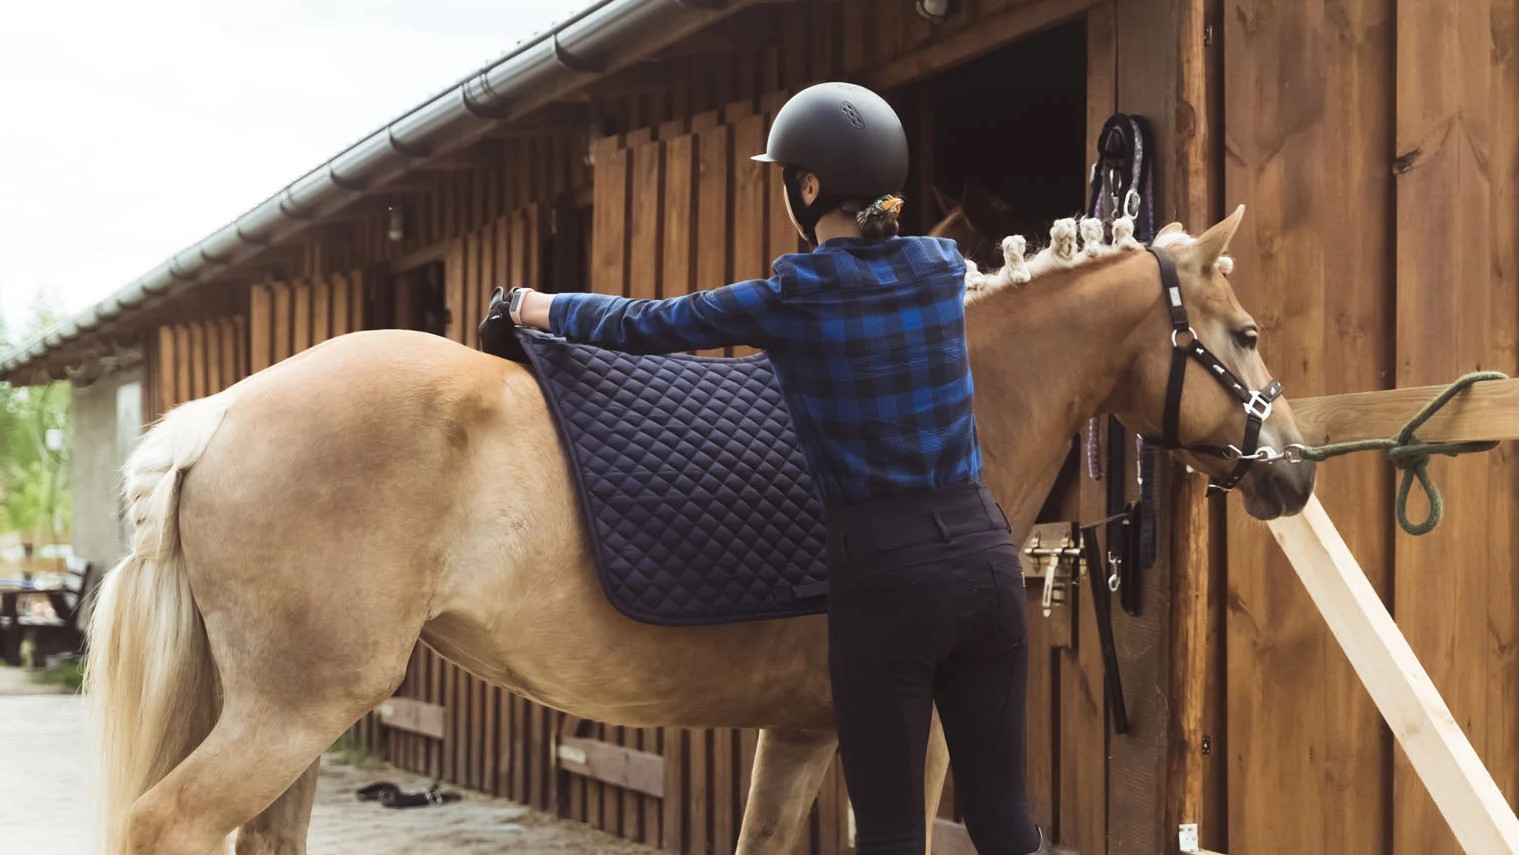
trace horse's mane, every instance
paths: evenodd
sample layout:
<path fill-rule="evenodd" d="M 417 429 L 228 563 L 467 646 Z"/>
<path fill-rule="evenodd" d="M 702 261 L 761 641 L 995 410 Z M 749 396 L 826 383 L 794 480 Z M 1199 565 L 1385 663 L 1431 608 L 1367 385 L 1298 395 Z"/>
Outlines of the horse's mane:
<path fill-rule="evenodd" d="M 1110 239 L 1101 219 L 1090 218 L 1064 218 L 1054 222 L 1050 231 L 1050 243 L 1027 258 L 1028 242 L 1022 235 L 1007 236 L 1001 242 L 1005 264 L 993 271 L 981 271 L 973 261 L 967 259 L 966 290 L 967 304 L 1005 287 L 1025 285 L 1048 273 L 1076 268 L 1145 248 L 1134 236 L 1133 218 L 1121 217 L 1113 220 Z M 1161 230 L 1152 242 L 1154 246 L 1164 248 L 1191 244 L 1195 240 L 1177 223 L 1172 223 Z M 1225 275 L 1232 271 L 1232 260 L 1224 256 L 1216 263 Z"/>

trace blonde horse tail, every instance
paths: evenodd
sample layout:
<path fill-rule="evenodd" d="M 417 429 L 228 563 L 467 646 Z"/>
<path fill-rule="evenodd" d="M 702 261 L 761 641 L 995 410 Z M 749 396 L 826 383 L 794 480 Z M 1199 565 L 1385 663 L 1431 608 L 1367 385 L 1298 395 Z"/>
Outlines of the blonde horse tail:
<path fill-rule="evenodd" d="M 105 852 L 126 852 L 128 818 L 134 802 L 183 761 L 208 734 L 219 714 L 218 679 L 199 609 L 194 601 L 180 545 L 179 508 L 182 479 L 201 457 L 231 403 L 227 392 L 177 407 L 145 435 L 126 463 L 124 489 L 127 512 L 133 528 L 130 554 L 104 578 L 89 620 L 84 690 L 91 710 L 92 760 Z"/>

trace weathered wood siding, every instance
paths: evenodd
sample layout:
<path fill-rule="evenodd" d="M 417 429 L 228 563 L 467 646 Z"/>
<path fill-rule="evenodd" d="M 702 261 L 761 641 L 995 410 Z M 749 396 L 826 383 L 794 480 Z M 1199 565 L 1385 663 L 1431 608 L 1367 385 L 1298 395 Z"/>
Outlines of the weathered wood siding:
<path fill-rule="evenodd" d="M 1519 21 L 1513 1 L 1361 0 L 1332 4 L 1228 1 L 1223 15 L 1226 82 L 1224 179 L 1227 203 L 1250 206 L 1234 248 L 1236 288 L 1262 325 L 1264 355 L 1292 396 L 1307 396 L 1442 383 L 1475 368 L 1516 372 L 1516 248 L 1519 244 Z M 1227 755 L 1227 781 L 1215 777 L 1209 787 L 1226 788 L 1227 816 L 1214 818 L 1207 842 L 1231 853 L 1303 851 L 1455 853 L 1458 848 L 1326 627 L 1263 529 L 1231 502 L 1227 514 L 1227 729 L 1212 744 Z M 1519 795 L 1519 602 L 1514 536 L 1519 475 L 1512 443 L 1487 456 L 1433 464 L 1447 501 L 1447 521 L 1426 538 L 1407 537 L 1392 522 L 1393 473 L 1377 458 L 1344 459 L 1320 467 L 1319 495 L 1481 756 L 1511 800 Z"/>

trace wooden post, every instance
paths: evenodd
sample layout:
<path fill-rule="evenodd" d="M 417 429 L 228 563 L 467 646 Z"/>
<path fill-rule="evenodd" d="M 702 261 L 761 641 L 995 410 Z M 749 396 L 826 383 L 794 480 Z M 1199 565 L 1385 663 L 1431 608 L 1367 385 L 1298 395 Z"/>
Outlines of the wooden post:
<path fill-rule="evenodd" d="M 1294 418 L 1306 441 L 1312 443 L 1351 441 L 1394 436 L 1421 409 L 1444 390 L 1445 386 L 1427 386 L 1380 391 L 1360 392 L 1291 401 Z M 1421 440 L 1446 442 L 1519 439 L 1519 379 L 1479 382 L 1456 397 L 1417 432 Z"/>
<path fill-rule="evenodd" d="M 1519 822 L 1390 615 L 1316 497 L 1312 497 L 1301 515 L 1271 521 L 1272 531 L 1461 846 L 1469 853 L 1519 853 Z"/>

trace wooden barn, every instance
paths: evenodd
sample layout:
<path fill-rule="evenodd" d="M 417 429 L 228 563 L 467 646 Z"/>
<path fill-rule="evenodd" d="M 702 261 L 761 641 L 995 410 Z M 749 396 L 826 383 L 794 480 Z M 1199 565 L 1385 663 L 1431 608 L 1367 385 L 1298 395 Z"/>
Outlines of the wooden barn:
<path fill-rule="evenodd" d="M 601 0 L 355 144 L 92 309 L 0 356 L 0 377 L 20 385 L 68 376 L 77 385 L 81 481 L 105 482 L 142 423 L 335 335 L 385 326 L 426 330 L 472 346 L 487 294 L 498 284 L 664 297 L 767 273 L 772 257 L 799 249 L 774 178 L 750 160 L 786 95 L 818 79 L 850 79 L 883 91 L 900 110 L 914 146 L 906 219 L 919 232 L 939 218 L 932 191 L 977 182 L 1043 220 L 1082 210 L 1097 129 L 1115 111 L 1145 116 L 1155 128 L 1158 216 L 1199 230 L 1242 201 L 1249 210 L 1232 250 L 1238 294 L 1262 325 L 1264 357 L 1293 399 L 1443 383 L 1477 367 L 1519 374 L 1519 14 L 1514 0 L 951 0 L 944 21 L 931 23 L 910 0 Z M 1067 853 L 1141 855 L 1179 851 L 1181 825 L 1198 824 L 1202 848 L 1235 854 L 1458 852 L 1455 840 L 1336 642 L 1264 528 L 1178 470 L 1164 477 L 1161 558 L 1145 577 L 1140 609 L 1113 613 L 1130 730 L 1112 729 L 1092 608 L 1070 602 L 1068 640 L 1034 608 L 1028 768 L 1034 811 Z M 733 852 L 755 732 L 630 729 L 566 717 L 484 684 L 422 645 L 397 696 L 354 729 L 366 746 L 398 765 L 519 801 L 678 853 Z M 1369 456 L 1321 466 L 1318 493 L 1511 805 L 1519 789 L 1519 465 L 1512 442 L 1485 456 L 1436 463 L 1449 517 L 1433 535 L 1408 537 L 1392 521 L 1393 470 Z M 803 850 L 822 855 L 850 850 L 848 800 L 836 768 L 820 793 Z M 1104 487 L 1080 476 L 1073 457 L 1050 518 L 1101 517 Z M 80 528 L 100 532 L 91 560 L 114 559 L 117 507 L 107 498 L 76 502 Z M 948 797 L 935 836 L 942 852 L 972 852 Z"/>

